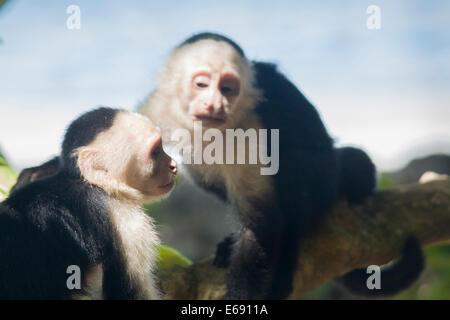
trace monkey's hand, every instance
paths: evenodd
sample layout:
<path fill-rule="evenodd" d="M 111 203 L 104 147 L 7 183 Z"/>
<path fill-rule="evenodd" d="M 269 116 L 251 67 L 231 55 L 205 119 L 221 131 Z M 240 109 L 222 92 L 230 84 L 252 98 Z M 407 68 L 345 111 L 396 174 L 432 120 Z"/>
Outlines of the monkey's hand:
<path fill-rule="evenodd" d="M 230 258 L 233 250 L 233 246 L 235 241 L 235 236 L 234 232 L 223 239 L 217 246 L 215 256 L 213 263 L 216 267 L 221 268 L 225 268 L 229 267 L 230 263 Z"/>

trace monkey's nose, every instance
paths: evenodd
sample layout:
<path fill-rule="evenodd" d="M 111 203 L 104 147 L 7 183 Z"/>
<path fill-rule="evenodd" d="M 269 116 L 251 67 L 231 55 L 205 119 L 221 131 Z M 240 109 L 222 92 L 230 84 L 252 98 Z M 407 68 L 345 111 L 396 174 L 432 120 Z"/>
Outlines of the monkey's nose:
<path fill-rule="evenodd" d="M 176 162 L 172 159 L 169 165 L 169 168 L 172 173 L 175 174 L 177 173 L 177 166 Z"/>

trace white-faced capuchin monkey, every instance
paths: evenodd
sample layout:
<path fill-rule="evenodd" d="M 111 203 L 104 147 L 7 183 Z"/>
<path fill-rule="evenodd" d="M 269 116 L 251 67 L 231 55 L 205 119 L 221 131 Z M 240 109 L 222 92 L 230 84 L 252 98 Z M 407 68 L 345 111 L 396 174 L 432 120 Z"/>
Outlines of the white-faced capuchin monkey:
<path fill-rule="evenodd" d="M 376 179 L 375 168 L 369 157 L 361 150 L 353 148 L 335 148 L 316 110 L 295 86 L 272 64 L 248 60 L 240 47 L 227 37 L 212 33 L 202 33 L 190 37 L 174 49 L 161 76 L 156 88 L 139 110 L 161 128 L 164 142 L 173 143 L 172 134 L 180 128 L 189 130 L 195 137 L 194 122 L 201 121 L 204 130 L 214 128 L 225 134 L 226 129 L 279 129 L 279 171 L 274 175 L 261 175 L 261 164 L 188 164 L 188 170 L 198 185 L 216 194 L 233 205 L 239 216 L 242 227 L 239 233 L 226 238 L 218 247 L 215 263 L 219 266 L 229 265 L 226 299 L 282 299 L 287 297 L 291 291 L 294 271 L 296 267 L 299 238 L 311 231 L 320 219 L 336 201 L 340 195 L 352 202 L 359 202 L 374 191 Z M 359 293 L 371 295 L 392 294 L 404 288 L 417 278 L 423 267 L 421 248 L 412 237 L 405 247 L 403 263 L 383 273 L 383 290 L 370 291 L 366 286 L 367 275 L 366 270 L 357 270 L 342 279 L 349 288 Z M 247 151 L 257 149 L 260 145 L 247 145 Z M 267 150 L 273 150 L 268 138 Z M 194 144 L 193 149 L 197 148 L 191 139 L 185 144 Z M 224 158 L 229 150 L 224 148 Z"/>
<path fill-rule="evenodd" d="M 173 187 L 177 168 L 175 163 L 162 149 L 160 132 L 145 116 L 122 110 L 107 108 L 99 108 L 84 114 L 71 123 L 66 132 L 59 161 L 54 160 L 53 172 L 44 166 L 45 176 L 16 188 L 5 201 L 0 204 L 0 299 L 71 299 L 86 295 L 101 299 L 160 299 L 160 292 L 156 285 L 153 272 L 159 238 L 154 228 L 152 220 L 141 208 L 142 204 L 159 198 L 169 193 Z M 70 265 L 78 267 L 81 274 L 81 285 L 78 289 L 68 285 Z"/>

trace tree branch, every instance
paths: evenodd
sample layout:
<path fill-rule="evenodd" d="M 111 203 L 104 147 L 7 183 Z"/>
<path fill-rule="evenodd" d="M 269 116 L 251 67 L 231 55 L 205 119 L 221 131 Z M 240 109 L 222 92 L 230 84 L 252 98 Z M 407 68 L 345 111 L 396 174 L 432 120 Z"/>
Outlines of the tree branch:
<path fill-rule="evenodd" d="M 382 265 L 398 257 L 407 237 L 414 234 L 423 246 L 450 241 L 450 179 L 442 181 L 435 181 L 424 184 L 406 186 L 380 191 L 366 200 L 362 205 L 350 206 L 345 202 L 338 203 L 322 222 L 318 229 L 300 241 L 298 265 L 293 284 L 294 288 L 290 298 L 297 299 L 309 291 L 352 270 L 373 264 Z M 215 268 L 210 258 L 186 268 L 176 267 L 162 271 L 160 275 L 161 285 L 168 299 L 220 299 L 226 291 L 225 279 L 227 270 Z"/>

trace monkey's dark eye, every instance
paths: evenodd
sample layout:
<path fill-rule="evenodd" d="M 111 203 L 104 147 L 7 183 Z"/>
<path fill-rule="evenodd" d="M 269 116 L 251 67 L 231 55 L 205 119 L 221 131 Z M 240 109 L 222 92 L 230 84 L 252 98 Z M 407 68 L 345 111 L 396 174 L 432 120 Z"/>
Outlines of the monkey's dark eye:
<path fill-rule="evenodd" d="M 206 75 L 197 75 L 194 79 L 194 83 L 197 88 L 206 88 L 209 86 L 210 82 L 210 77 Z"/>
<path fill-rule="evenodd" d="M 226 87 L 221 87 L 221 90 L 222 94 L 226 95 L 230 94 L 233 90 L 232 88 Z"/>
<path fill-rule="evenodd" d="M 197 83 L 197 85 L 196 83 L 197 87 L 201 88 L 205 88 L 209 86 L 208 85 L 204 83 Z"/>
<path fill-rule="evenodd" d="M 237 96 L 239 93 L 239 85 L 240 87 L 239 81 L 236 77 L 229 75 L 223 77 L 220 82 L 220 89 L 221 93 L 225 96 L 231 97 L 232 96 Z"/>

